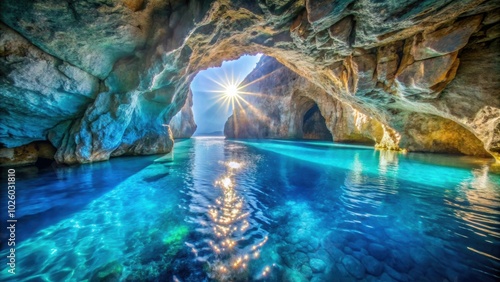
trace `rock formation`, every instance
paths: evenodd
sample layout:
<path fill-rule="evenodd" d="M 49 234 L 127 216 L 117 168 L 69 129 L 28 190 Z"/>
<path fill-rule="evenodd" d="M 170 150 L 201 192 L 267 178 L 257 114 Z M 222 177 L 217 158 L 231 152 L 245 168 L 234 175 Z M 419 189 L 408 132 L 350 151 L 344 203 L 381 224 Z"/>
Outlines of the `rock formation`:
<path fill-rule="evenodd" d="M 411 150 L 453 152 L 482 155 L 486 152 L 500 161 L 499 28 L 499 2 L 494 0 L 442 0 L 410 1 L 345 0 L 331 1 L 315 0 L 253 1 L 231 0 L 206 1 L 124 0 L 50 1 L 6 0 L 0 2 L 0 94 L 2 101 L 0 108 L 0 143 L 5 147 L 17 147 L 39 140 L 48 140 L 57 148 L 56 161 L 63 163 L 80 163 L 105 160 L 112 156 L 169 152 L 174 142 L 167 125 L 185 104 L 191 79 L 199 70 L 219 65 L 223 60 L 234 59 L 243 54 L 263 53 L 272 57 L 322 90 L 326 99 L 333 98 L 382 124 L 386 140 L 400 137 L 399 145 Z M 327 116 L 318 105 L 326 121 Z M 436 127 L 443 134 L 436 134 Z"/>
<path fill-rule="evenodd" d="M 290 70 L 271 57 L 263 57 L 254 71 L 250 73 L 242 84 L 249 84 L 244 90 L 255 94 L 242 97 L 249 103 L 243 103 L 235 109 L 234 114 L 228 119 L 225 129 L 225 135 L 230 138 L 257 138 L 332 139 L 337 142 L 375 143 L 378 148 L 399 149 L 400 139 L 406 149 L 413 151 L 442 152 L 481 156 L 488 155 L 480 141 L 471 133 L 453 121 L 436 116 L 413 113 L 405 119 L 404 130 L 399 133 L 389 127 L 330 96 L 326 92 Z M 307 123 L 306 118 L 314 109 L 318 109 L 315 125 L 315 134 L 311 135 L 305 127 Z M 322 134 L 321 125 L 325 125 L 331 135 Z"/>
<path fill-rule="evenodd" d="M 171 120 L 169 125 L 172 132 L 174 138 L 189 138 L 193 135 L 196 130 L 197 126 L 195 123 L 192 108 L 193 103 L 191 90 L 190 91 L 184 105 L 181 109 Z"/>
<path fill-rule="evenodd" d="M 398 140 L 388 138 L 384 139 L 384 128 L 381 123 L 359 112 L 350 106 L 344 104 L 328 94 L 322 89 L 280 64 L 275 58 L 263 56 L 257 66 L 243 81 L 241 85 L 248 85 L 245 89 L 250 95 L 240 95 L 247 103 L 243 102 L 237 105 L 233 115 L 228 120 L 225 126 L 225 135 L 230 138 L 267 138 L 314 139 L 333 140 L 339 142 L 376 143 L 381 147 L 396 149 Z"/>

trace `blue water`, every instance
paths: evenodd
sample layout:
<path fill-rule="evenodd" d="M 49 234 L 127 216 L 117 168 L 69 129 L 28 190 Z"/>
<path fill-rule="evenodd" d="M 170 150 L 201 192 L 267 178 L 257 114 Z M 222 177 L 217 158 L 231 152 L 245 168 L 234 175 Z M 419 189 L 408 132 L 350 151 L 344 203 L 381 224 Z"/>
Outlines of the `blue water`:
<path fill-rule="evenodd" d="M 404 154 L 374 150 L 368 147 L 332 144 L 325 142 L 255 141 L 230 141 L 219 138 L 196 138 L 176 142 L 174 153 L 164 156 L 130 157 L 113 159 L 107 162 L 75 167 L 42 170 L 20 169 L 16 171 L 17 184 L 16 275 L 7 274 L 5 235 L 3 231 L 0 281 L 324 281 L 497 281 L 500 276 L 500 175 L 491 172 L 488 160 L 452 156 L 421 154 Z M 2 211 L 2 224 L 6 220 Z M 6 201 L 3 191 L 1 201 Z"/>

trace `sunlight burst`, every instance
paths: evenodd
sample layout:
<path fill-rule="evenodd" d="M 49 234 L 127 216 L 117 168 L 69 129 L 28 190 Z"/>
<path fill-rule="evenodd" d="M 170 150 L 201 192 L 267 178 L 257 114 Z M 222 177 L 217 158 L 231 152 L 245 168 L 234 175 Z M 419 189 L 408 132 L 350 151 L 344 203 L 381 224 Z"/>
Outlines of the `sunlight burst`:
<path fill-rule="evenodd" d="M 253 102 L 250 96 L 258 96 L 267 95 L 257 92 L 253 92 L 249 91 L 250 86 L 260 81 L 265 79 L 274 73 L 276 70 L 255 79 L 245 81 L 245 77 L 242 77 L 240 73 L 236 74 L 232 68 L 228 71 L 224 70 L 223 74 L 216 73 L 214 77 L 206 76 L 206 78 L 214 83 L 215 89 L 211 90 L 205 90 L 206 92 L 217 93 L 214 97 L 214 103 L 208 107 L 216 106 L 220 109 L 225 107 L 224 112 L 229 112 L 237 109 L 238 111 L 232 116 L 235 121 L 240 116 L 251 115 L 261 121 L 267 121 L 268 117 L 260 112 L 252 103 Z"/>
<path fill-rule="evenodd" d="M 229 84 L 231 85 L 226 85 L 226 87 L 224 93 L 227 96 L 231 98 L 237 96 L 239 96 L 239 91 L 238 86 L 234 84 Z"/>

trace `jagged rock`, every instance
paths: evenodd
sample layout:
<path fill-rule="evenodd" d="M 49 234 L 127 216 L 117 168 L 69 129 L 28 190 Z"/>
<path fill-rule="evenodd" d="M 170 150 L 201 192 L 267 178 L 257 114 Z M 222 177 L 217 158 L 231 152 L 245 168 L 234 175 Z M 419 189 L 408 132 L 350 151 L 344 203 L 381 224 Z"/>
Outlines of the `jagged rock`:
<path fill-rule="evenodd" d="M 412 56 L 418 61 L 440 56 L 458 51 L 466 45 L 471 35 L 475 32 L 482 20 L 482 16 L 478 16 L 470 17 L 456 22 L 452 25 L 427 34 L 419 35 L 421 38 L 414 40 L 414 44 L 411 51 Z"/>
<path fill-rule="evenodd" d="M 226 137 L 235 138 L 296 138 L 332 140 L 342 142 L 378 143 L 382 146 L 397 148 L 397 141 L 387 137 L 383 140 L 385 130 L 379 122 L 362 114 L 350 106 L 344 104 L 290 70 L 271 57 L 262 57 L 254 71 L 249 74 L 243 83 L 252 83 L 245 91 L 257 93 L 261 96 L 243 96 L 252 106 L 244 106 L 235 110 L 233 116 L 229 117 L 224 129 Z"/>
<path fill-rule="evenodd" d="M 365 130 L 354 130 L 357 135 L 387 142 L 386 148 L 397 147 L 400 138 L 407 144 L 420 144 L 419 150 L 428 151 L 453 150 L 461 152 L 471 151 L 456 143 L 433 148 L 430 141 L 429 130 L 407 130 L 407 117 L 416 115 L 427 124 L 435 124 L 435 117 L 453 122 L 476 136 L 488 153 L 500 160 L 500 128 L 499 62 L 498 1 L 490 0 L 449 1 L 445 0 L 408 2 L 402 1 L 349 0 L 265 1 L 162 1 L 122 0 L 52 1 L 5 0 L 0 2 L 0 21 L 10 28 L 2 27 L 0 38 L 0 81 L 2 98 L 0 132 L 0 143 L 7 147 L 21 146 L 36 140 L 50 140 L 58 150 L 55 158 L 60 162 L 90 162 L 124 154 L 145 154 L 169 151 L 173 143 L 166 126 L 185 104 L 191 79 L 197 71 L 219 65 L 223 60 L 234 59 L 243 54 L 263 53 L 276 59 L 319 90 L 312 102 L 333 99 L 379 123 L 381 127 L 371 126 L 378 134 L 364 134 Z M 318 107 L 327 124 L 338 124 L 319 102 Z M 283 136 L 294 136 L 301 133 L 293 126 L 278 133 Z M 460 132 L 460 138 L 449 133 L 448 138 L 471 139 Z M 333 140 L 342 139 L 333 133 Z"/>
<path fill-rule="evenodd" d="M 172 134 L 174 138 L 190 138 L 196 130 L 197 126 L 195 123 L 192 108 L 193 103 L 192 100 L 192 93 L 190 92 L 186 101 L 184 105 L 180 111 L 174 116 L 170 122 L 170 127 Z"/>
<path fill-rule="evenodd" d="M 400 73 L 395 76 L 401 93 L 413 100 L 417 100 L 429 98 L 436 98 L 443 85 L 454 78 L 458 65 L 457 56 L 457 52 L 446 55 L 427 59 L 422 61 L 417 61 L 405 67 Z"/>
<path fill-rule="evenodd" d="M 444 152 L 447 153 L 473 155 L 473 156 L 486 157 L 490 154 L 485 150 L 481 141 L 468 130 L 454 122 L 440 117 L 414 113 L 409 115 L 406 120 L 404 129 L 400 143 L 401 146 L 411 151 Z"/>
<path fill-rule="evenodd" d="M 0 148 L 0 167 L 10 167 L 19 166 L 34 165 L 41 158 L 49 160 L 54 160 L 55 149 L 49 142 L 43 141 L 38 141 L 25 145 L 14 148 Z"/>
<path fill-rule="evenodd" d="M 99 88 L 99 80 L 91 75 L 65 62 L 45 53 L 29 42 L 16 32 L 0 23 L 0 96 L 2 100 L 0 107 L 0 142 L 9 147 L 15 147 L 38 140 L 44 140 L 47 131 L 62 121 L 75 118 L 82 114 L 96 96 Z"/>

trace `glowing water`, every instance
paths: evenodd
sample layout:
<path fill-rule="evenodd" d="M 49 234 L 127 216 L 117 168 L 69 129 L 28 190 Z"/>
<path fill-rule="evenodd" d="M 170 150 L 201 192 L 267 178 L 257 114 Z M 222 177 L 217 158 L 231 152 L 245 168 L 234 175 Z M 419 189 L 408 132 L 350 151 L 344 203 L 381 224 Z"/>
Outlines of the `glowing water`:
<path fill-rule="evenodd" d="M 152 280 L 166 281 L 241 280 L 296 281 L 352 281 L 357 279 L 371 281 L 493 281 L 499 278 L 500 250 L 500 176 L 488 172 L 487 161 L 449 156 L 380 152 L 364 146 L 335 145 L 324 142 L 254 141 L 226 141 L 221 138 L 197 138 L 176 143 L 175 154 L 161 158 L 157 156 L 113 159 L 109 162 L 31 174 L 27 171 L 18 170 L 18 243 L 16 247 L 16 276 L 11 276 L 3 266 L 0 279 L 13 281 Z M 2 245 L 1 261 L 5 261 L 7 245 Z"/>

